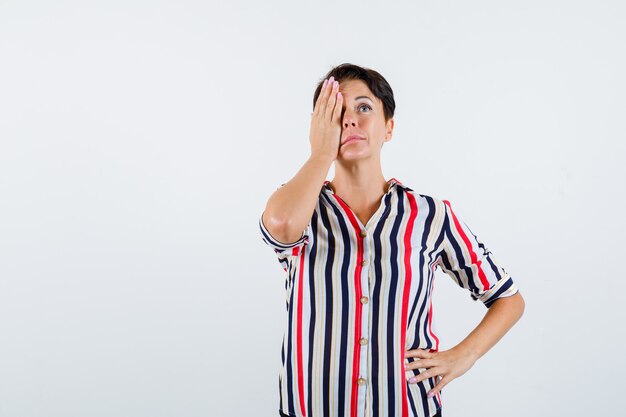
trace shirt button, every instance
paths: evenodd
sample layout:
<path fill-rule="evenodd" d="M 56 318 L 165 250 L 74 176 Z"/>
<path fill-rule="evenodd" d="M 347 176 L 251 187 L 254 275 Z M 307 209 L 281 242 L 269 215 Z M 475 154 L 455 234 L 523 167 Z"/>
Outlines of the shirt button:
<path fill-rule="evenodd" d="M 366 259 L 362 260 L 361 264 L 362 266 L 366 266 L 368 262 L 368 261 L 369 260 Z"/>
<path fill-rule="evenodd" d="M 363 378 L 359 378 L 357 381 L 358 385 L 364 385 L 366 382 L 367 381 Z"/>
<path fill-rule="evenodd" d="M 366 237 L 367 233 L 366 230 L 361 230 L 361 237 Z"/>
<path fill-rule="evenodd" d="M 369 341 L 365 338 L 361 338 L 360 340 L 360 344 L 362 345 L 366 345 L 368 342 Z"/>
<path fill-rule="evenodd" d="M 368 302 L 368 297 L 364 296 L 360 298 L 360 300 L 362 304 L 367 304 Z"/>

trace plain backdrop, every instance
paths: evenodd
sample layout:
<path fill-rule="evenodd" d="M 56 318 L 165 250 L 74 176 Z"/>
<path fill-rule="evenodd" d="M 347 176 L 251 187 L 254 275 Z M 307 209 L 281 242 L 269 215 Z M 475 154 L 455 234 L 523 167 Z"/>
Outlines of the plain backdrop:
<path fill-rule="evenodd" d="M 314 88 L 332 66 L 348 62 L 378 70 L 392 85 L 397 105 L 393 140 L 383 147 L 383 172 L 419 192 L 452 201 L 457 211 L 513 277 L 526 301 L 525 315 L 470 371 L 443 388 L 444 417 L 622 415 L 625 329 L 624 220 L 626 165 L 626 57 L 624 53 L 626 6 L 621 1 L 513 1 L 325 2 L 59 1 L 4 1 L 0 1 L 0 417 L 277 416 L 281 336 L 285 323 L 284 274 L 272 250 L 261 241 L 257 222 L 271 193 L 295 174 L 309 155 L 309 126 Z M 434 291 L 435 328 L 444 350 L 455 346 L 477 325 L 487 309 L 439 270 Z"/>

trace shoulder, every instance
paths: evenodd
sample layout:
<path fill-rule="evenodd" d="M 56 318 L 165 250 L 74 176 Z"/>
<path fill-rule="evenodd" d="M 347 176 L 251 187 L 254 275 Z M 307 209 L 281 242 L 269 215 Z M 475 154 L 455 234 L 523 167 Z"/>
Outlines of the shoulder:
<path fill-rule="evenodd" d="M 415 190 L 406 184 L 401 183 L 397 181 L 397 186 L 402 190 L 408 194 L 410 194 L 420 201 L 429 206 L 433 209 L 441 210 L 445 210 L 446 204 L 449 204 L 449 201 L 442 197 L 437 196 L 429 194 L 421 193 Z"/>

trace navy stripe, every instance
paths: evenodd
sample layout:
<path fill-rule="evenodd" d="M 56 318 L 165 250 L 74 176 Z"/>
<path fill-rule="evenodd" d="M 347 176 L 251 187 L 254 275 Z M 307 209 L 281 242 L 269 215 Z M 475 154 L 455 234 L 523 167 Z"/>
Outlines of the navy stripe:
<path fill-rule="evenodd" d="M 293 301 L 294 297 L 293 285 L 291 289 L 289 309 L 288 334 L 287 335 L 288 344 L 287 349 L 287 374 L 286 379 L 287 387 L 292 387 L 294 382 L 293 379 L 291 363 L 292 341 L 294 339 L 292 329 L 293 318 L 294 312 L 294 305 Z M 288 404 L 288 412 L 295 415 L 294 396 L 298 394 L 289 389 L 287 394 Z"/>
<path fill-rule="evenodd" d="M 502 279 L 503 277 L 499 270 L 499 268 L 494 262 L 490 256 L 485 256 L 486 261 L 488 262 L 492 272 L 496 275 L 498 281 Z M 488 255 L 491 253 L 489 251 L 485 249 L 485 254 Z M 481 242 L 480 247 L 484 249 L 484 246 Z"/>
<path fill-rule="evenodd" d="M 387 368 L 388 398 L 395 398 L 395 382 L 397 365 L 399 360 L 396 356 L 394 338 L 395 340 L 395 327 L 394 323 L 395 317 L 395 301 L 398 296 L 397 290 L 397 286 L 399 278 L 399 264 L 402 260 L 398 253 L 398 233 L 400 225 L 403 221 L 404 209 L 404 191 L 398 190 L 397 210 L 390 236 L 390 246 L 391 250 L 390 259 L 391 272 L 389 293 L 386 325 L 387 331 Z M 395 409 L 396 405 L 394 401 L 387 401 L 389 417 L 395 415 Z"/>
<path fill-rule="evenodd" d="M 410 408 L 411 411 L 413 416 L 419 416 L 419 414 L 417 410 L 415 402 L 413 399 L 412 395 L 408 395 L 409 402 Z M 410 391 L 410 384 L 407 382 L 406 381 L 407 387 L 407 393 L 411 392 Z"/>
<path fill-rule="evenodd" d="M 387 223 L 390 211 L 391 194 L 387 194 L 384 200 L 385 208 L 378 224 L 373 233 L 374 241 L 374 260 L 382 260 L 382 250 L 381 237 L 383 225 Z M 381 279 L 373 279 L 374 284 L 370 301 L 372 304 L 372 335 L 379 335 L 380 305 L 379 301 L 381 289 Z M 372 337 L 370 341 L 372 352 L 372 376 L 373 380 L 378 381 L 380 357 L 378 339 L 378 337 Z M 372 389 L 372 408 L 376 417 L 379 411 L 379 393 L 378 384 L 373 384 Z M 382 262 L 374 262 L 374 276 L 378 277 L 382 276 Z"/>
<path fill-rule="evenodd" d="M 332 320 L 328 319 L 325 322 L 325 334 L 323 372 L 323 390 L 322 394 L 324 407 L 324 416 L 331 415 L 330 405 L 331 401 L 330 390 L 330 372 L 331 358 L 332 336 Z M 333 255 L 332 251 L 328 251 L 325 266 L 325 301 L 326 317 L 333 317 L 332 269 L 333 263 L 332 257 Z M 332 233 L 326 206 L 320 203 L 320 215 L 323 227 L 327 234 L 329 247 L 335 247 L 335 239 Z"/>
<path fill-rule="evenodd" d="M 446 253 L 441 251 L 440 256 L 440 257 L 442 264 L 446 271 L 448 273 L 455 278 L 457 285 L 462 286 L 463 286 L 463 282 L 458 272 L 452 268 L 450 261 Z"/>
<path fill-rule="evenodd" d="M 313 372 L 314 344 L 316 317 L 315 282 L 315 274 L 309 273 L 310 310 L 311 312 L 309 323 L 309 335 L 308 340 L 309 344 L 308 371 L 308 386 L 309 388 L 307 393 L 308 399 L 307 411 L 310 415 L 313 408 L 313 389 L 311 389 L 313 382 L 312 378 Z M 313 238 L 308 260 L 308 267 L 309 271 L 313 270 L 316 264 L 317 246 L 318 246 L 317 239 Z M 314 212 L 311 221 L 311 236 L 317 236 L 317 213 Z"/>
<path fill-rule="evenodd" d="M 420 391 L 422 399 L 423 398 L 427 396 L 427 390 L 424 384 L 422 383 L 418 383 L 417 386 Z M 424 416 L 428 416 L 429 410 L 428 404 L 425 400 L 421 405 L 422 405 L 422 411 Z M 415 369 L 416 373 L 418 375 L 421 373 L 417 368 L 416 371 Z"/>
<path fill-rule="evenodd" d="M 512 280 L 508 279 L 484 304 L 485 304 L 487 308 L 491 307 L 492 304 L 498 299 L 500 295 L 509 289 L 513 284 Z"/>
<path fill-rule="evenodd" d="M 350 259 L 352 255 L 349 232 L 342 212 L 343 208 L 337 207 L 329 197 L 324 196 L 328 201 L 335 215 L 340 227 L 340 235 L 344 249 L 340 275 L 341 283 L 341 304 L 342 308 L 341 315 L 341 330 L 339 354 L 340 361 L 339 366 L 338 391 L 338 416 L 343 417 L 349 411 L 344 408 L 346 394 L 349 395 L 352 389 L 352 375 L 348 375 L 346 371 L 347 362 L 349 358 L 347 354 L 348 348 L 349 312 L 350 303 L 349 290 L 351 287 L 351 280 L 348 275 Z M 346 384 L 346 379 L 351 382 Z M 348 384 L 348 389 L 345 388 Z"/>
<path fill-rule="evenodd" d="M 450 241 L 450 245 L 454 251 L 456 258 L 464 272 L 467 277 L 467 284 L 472 292 L 476 293 L 480 291 L 476 285 L 476 281 L 474 273 L 471 267 L 472 264 L 471 259 L 467 259 L 463 256 L 463 252 L 461 249 L 461 245 L 455 240 L 453 236 L 449 236 Z"/>

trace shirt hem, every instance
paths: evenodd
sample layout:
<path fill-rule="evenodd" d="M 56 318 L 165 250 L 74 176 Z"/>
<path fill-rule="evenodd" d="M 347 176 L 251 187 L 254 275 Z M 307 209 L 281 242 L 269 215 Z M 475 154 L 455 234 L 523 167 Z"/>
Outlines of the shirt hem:
<path fill-rule="evenodd" d="M 298 416 L 288 413 L 284 413 L 282 409 L 280 408 L 278 409 L 279 413 L 279 416 L 282 417 L 296 417 Z M 442 416 L 442 412 L 443 406 L 438 407 L 440 408 L 436 408 L 435 413 L 428 417 L 434 417 L 438 415 Z"/>

